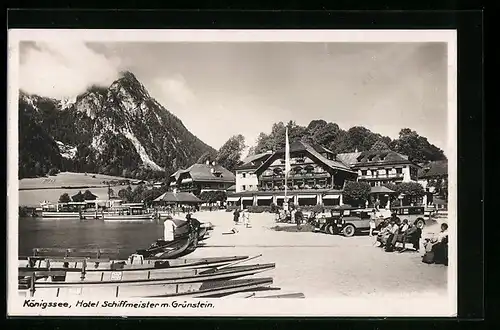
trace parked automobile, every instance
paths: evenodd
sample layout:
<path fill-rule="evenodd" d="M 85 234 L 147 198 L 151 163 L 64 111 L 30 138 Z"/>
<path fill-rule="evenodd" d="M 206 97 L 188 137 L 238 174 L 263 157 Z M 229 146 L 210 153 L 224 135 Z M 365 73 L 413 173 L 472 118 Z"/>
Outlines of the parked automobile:
<path fill-rule="evenodd" d="M 398 207 L 392 207 L 390 212 L 395 213 L 396 219 L 402 220 L 407 219 L 409 223 L 414 223 L 418 228 L 422 229 L 425 225 L 427 220 L 432 219 L 432 212 L 427 210 L 424 206 L 400 206 Z"/>
<path fill-rule="evenodd" d="M 329 216 L 323 216 L 318 218 L 315 223 L 315 228 L 319 231 L 334 235 L 335 234 L 341 234 L 347 237 L 354 236 L 356 232 L 365 231 L 369 230 L 370 226 L 370 220 L 372 217 L 373 213 L 372 209 L 367 209 L 352 207 L 342 207 L 344 208 L 335 209 L 331 211 Z"/>

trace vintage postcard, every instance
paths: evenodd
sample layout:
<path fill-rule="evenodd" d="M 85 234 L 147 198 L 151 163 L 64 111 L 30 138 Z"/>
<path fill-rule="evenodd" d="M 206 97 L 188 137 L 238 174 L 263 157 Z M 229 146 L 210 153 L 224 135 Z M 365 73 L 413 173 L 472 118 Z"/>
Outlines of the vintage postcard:
<path fill-rule="evenodd" d="M 46 30 L 9 30 L 8 70 L 8 314 L 12 316 L 326 316 L 457 316 L 457 54 L 456 31 L 450 30 Z"/>

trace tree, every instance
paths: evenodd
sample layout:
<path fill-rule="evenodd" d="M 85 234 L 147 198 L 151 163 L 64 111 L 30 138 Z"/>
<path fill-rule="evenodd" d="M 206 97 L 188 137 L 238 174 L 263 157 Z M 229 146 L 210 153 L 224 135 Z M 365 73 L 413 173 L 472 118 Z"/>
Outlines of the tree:
<path fill-rule="evenodd" d="M 412 201 L 416 199 L 425 195 L 425 190 L 421 184 L 416 182 L 404 182 L 397 185 L 395 185 L 395 190 L 399 195 L 403 195 L 404 196 L 403 200 L 408 201 Z"/>
<path fill-rule="evenodd" d="M 345 185 L 343 193 L 346 198 L 346 202 L 349 202 L 349 204 L 361 204 L 368 200 L 371 191 L 371 187 L 368 183 L 364 182 L 358 182 L 348 181 Z"/>
<path fill-rule="evenodd" d="M 207 151 L 200 156 L 196 162 L 198 164 L 205 164 L 207 160 L 208 161 L 211 162 L 215 160 L 217 156 L 214 152 L 208 151 Z"/>
<path fill-rule="evenodd" d="M 59 201 L 59 203 L 67 203 L 71 201 L 71 199 L 69 195 L 67 194 L 69 193 L 64 193 L 60 196 Z"/>
<path fill-rule="evenodd" d="M 53 168 L 50 169 L 47 174 L 50 176 L 54 176 L 58 174 L 60 172 L 59 169 L 53 167 Z"/>
<path fill-rule="evenodd" d="M 203 191 L 200 195 L 200 199 L 204 201 L 206 203 L 211 204 L 215 203 L 219 201 L 221 202 L 225 200 L 226 199 L 226 195 L 225 191 L 222 191 L 216 190 L 214 191 Z"/>
<path fill-rule="evenodd" d="M 230 171 L 233 171 L 240 161 L 242 152 L 246 148 L 245 142 L 245 138 L 240 134 L 231 137 L 218 151 L 216 159 L 217 163 L 224 167 Z"/>
<path fill-rule="evenodd" d="M 91 193 L 90 190 L 86 190 L 83 194 L 84 200 L 96 200 L 97 198 L 97 196 Z"/>
<path fill-rule="evenodd" d="M 399 133 L 399 138 L 393 141 L 391 146 L 393 150 L 405 155 L 417 162 L 421 162 L 441 160 L 445 160 L 446 157 L 441 149 L 429 143 L 427 138 L 420 136 L 417 132 L 407 128 L 403 128 Z"/>
<path fill-rule="evenodd" d="M 79 191 L 76 195 L 72 196 L 72 200 L 75 202 L 81 202 L 85 201 L 85 198 L 81 191 Z"/>
<path fill-rule="evenodd" d="M 384 142 L 381 140 L 379 140 L 375 142 L 370 149 L 370 151 L 379 151 L 390 150 L 389 146 Z"/>

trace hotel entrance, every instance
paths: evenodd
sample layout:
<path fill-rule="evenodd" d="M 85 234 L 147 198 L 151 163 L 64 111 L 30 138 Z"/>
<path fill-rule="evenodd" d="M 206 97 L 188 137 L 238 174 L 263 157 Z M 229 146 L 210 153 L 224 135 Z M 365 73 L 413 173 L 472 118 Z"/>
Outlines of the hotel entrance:
<path fill-rule="evenodd" d="M 298 205 L 301 206 L 312 206 L 317 205 L 317 196 L 315 195 L 299 195 L 297 196 L 298 200 Z"/>

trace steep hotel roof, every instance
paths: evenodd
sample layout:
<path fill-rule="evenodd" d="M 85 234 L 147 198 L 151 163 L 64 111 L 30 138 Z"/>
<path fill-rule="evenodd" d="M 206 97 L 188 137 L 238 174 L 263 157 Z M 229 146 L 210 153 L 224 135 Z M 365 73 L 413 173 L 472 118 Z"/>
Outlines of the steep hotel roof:
<path fill-rule="evenodd" d="M 338 161 L 334 160 L 329 160 L 320 153 L 332 153 L 327 149 L 317 145 L 314 146 L 301 141 L 297 141 L 290 144 L 290 153 L 301 152 L 305 152 L 309 154 L 313 158 L 314 158 L 325 165 L 333 169 L 341 170 L 346 172 L 355 173 L 349 167 L 342 163 Z M 263 172 L 273 161 L 281 157 L 285 152 L 285 147 L 277 151 L 262 164 L 256 171 L 259 174 Z"/>
<path fill-rule="evenodd" d="M 195 181 L 207 181 L 230 182 L 235 182 L 235 177 L 233 173 L 223 167 L 219 165 L 214 166 L 206 164 L 192 164 L 188 169 L 178 171 L 180 176 L 187 174 Z M 220 173 L 220 176 L 216 176 L 215 173 Z M 212 171 L 213 168 L 214 174 Z"/>
<path fill-rule="evenodd" d="M 272 156 L 272 152 L 268 150 L 268 152 L 247 156 L 242 162 L 242 164 L 237 167 L 236 170 L 251 169 L 259 168 L 260 164 L 255 164 L 255 162 L 268 160 L 267 159 Z"/>
<path fill-rule="evenodd" d="M 448 173 L 448 164 L 447 160 L 442 160 L 440 161 L 432 161 L 422 166 L 422 169 L 419 170 L 418 177 L 421 178 L 426 178 L 438 176 L 446 176 Z"/>

